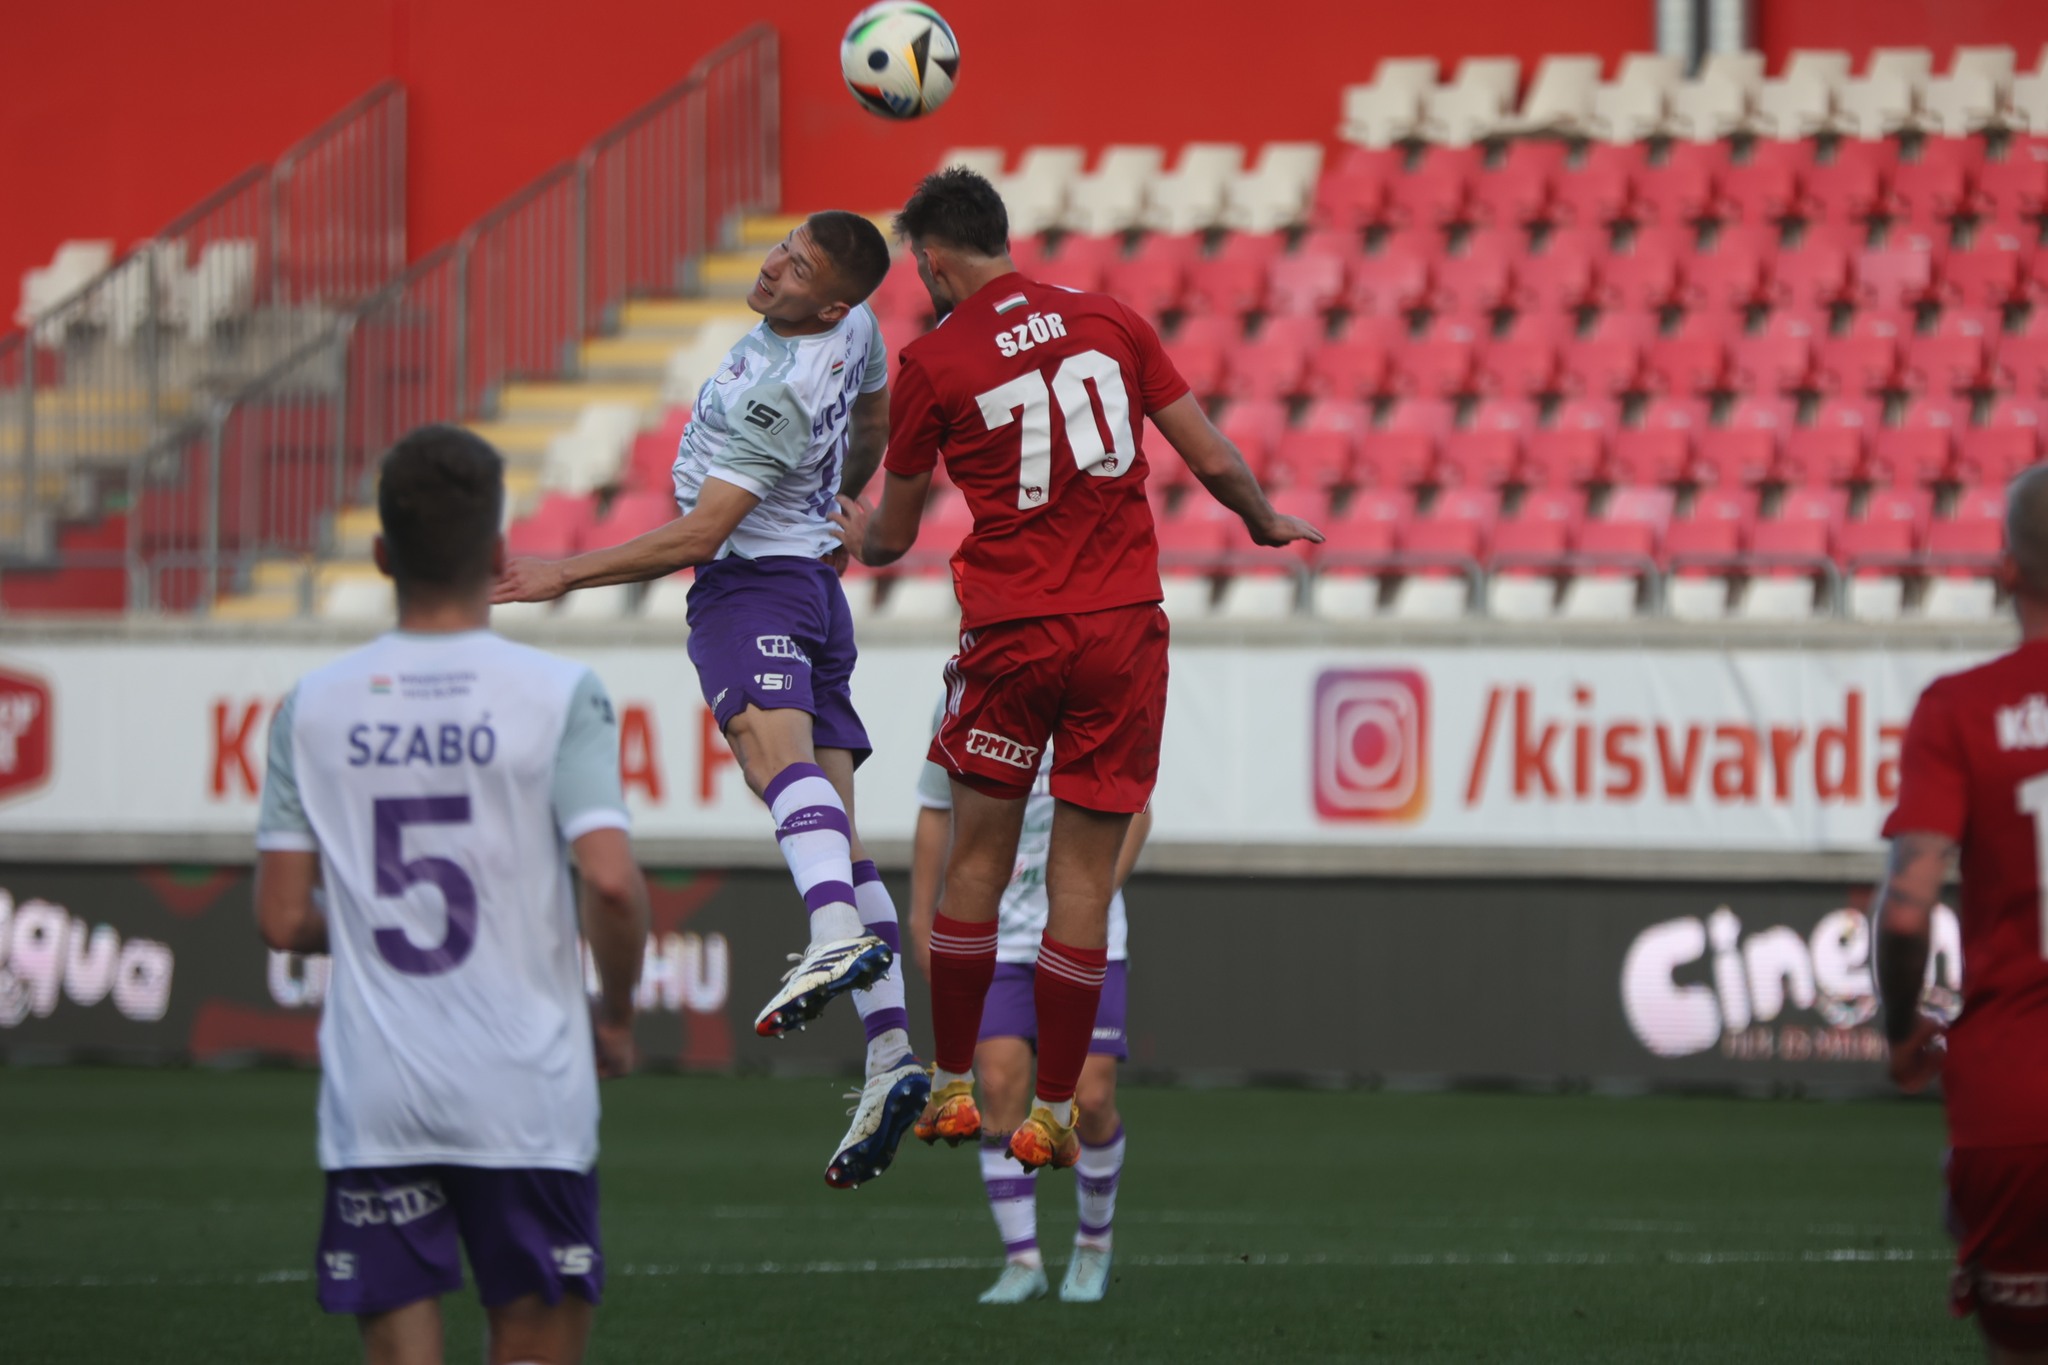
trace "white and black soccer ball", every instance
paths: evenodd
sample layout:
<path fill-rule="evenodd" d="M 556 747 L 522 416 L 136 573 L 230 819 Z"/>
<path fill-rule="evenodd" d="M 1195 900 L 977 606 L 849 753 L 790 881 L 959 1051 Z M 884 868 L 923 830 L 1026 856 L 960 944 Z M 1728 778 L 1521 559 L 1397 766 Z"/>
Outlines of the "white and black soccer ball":
<path fill-rule="evenodd" d="M 884 0 L 861 11 L 849 25 L 841 47 L 842 71 L 846 84 L 863 106 L 880 116 L 909 120 L 934 111 L 953 93 L 961 56 L 953 30 L 934 8 L 907 0 Z"/>

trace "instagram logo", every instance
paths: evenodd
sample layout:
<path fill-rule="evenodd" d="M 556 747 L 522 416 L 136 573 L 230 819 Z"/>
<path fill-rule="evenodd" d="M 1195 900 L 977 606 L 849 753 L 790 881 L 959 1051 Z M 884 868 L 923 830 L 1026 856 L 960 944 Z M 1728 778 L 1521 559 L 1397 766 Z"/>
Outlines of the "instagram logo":
<path fill-rule="evenodd" d="M 1318 815 L 1326 820 L 1416 821 L 1427 805 L 1427 748 L 1428 688 L 1422 673 L 1410 669 L 1382 670 L 1333 670 L 1323 673 L 1316 682 L 1313 725 L 1314 793 Z"/>

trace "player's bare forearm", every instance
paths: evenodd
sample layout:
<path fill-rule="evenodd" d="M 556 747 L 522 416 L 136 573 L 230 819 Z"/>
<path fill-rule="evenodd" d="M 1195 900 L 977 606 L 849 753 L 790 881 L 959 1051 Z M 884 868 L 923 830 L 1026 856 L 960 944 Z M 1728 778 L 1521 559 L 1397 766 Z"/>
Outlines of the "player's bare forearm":
<path fill-rule="evenodd" d="M 860 561 L 873 568 L 897 562 L 914 544 L 931 482 L 930 472 L 909 477 L 886 471 L 880 508 L 857 523 L 841 523 L 849 548 L 858 547 Z"/>
<path fill-rule="evenodd" d="M 1263 546 L 1278 546 L 1302 540 L 1321 542 L 1321 533 L 1301 520 L 1276 512 L 1236 446 L 1217 429 L 1190 393 L 1152 414 L 1152 420 L 1211 496 L 1240 517 L 1254 542 Z"/>
<path fill-rule="evenodd" d="M 629 1023 L 634 1015 L 633 994 L 640 977 L 648 930 L 649 910 L 645 880 L 632 854 L 629 838 L 622 829 L 599 829 L 579 837 L 572 846 L 581 882 L 580 918 L 600 983 L 599 1020 L 614 1025 Z"/>
<path fill-rule="evenodd" d="M 949 812 L 928 807 L 920 807 L 914 830 L 910 882 L 909 927 L 914 952 L 922 970 L 929 971 L 929 940 L 943 883 L 945 864 L 951 837 L 951 820 Z"/>
<path fill-rule="evenodd" d="M 1132 818 L 1116 864 L 1113 885 L 1120 890 L 1131 875 L 1152 829 L 1153 817 L 1149 807 Z"/>
<path fill-rule="evenodd" d="M 1918 1009 L 1928 958 L 1933 913 L 1946 880 L 1954 847 L 1953 841 L 1940 834 L 1907 832 L 1892 839 L 1887 877 L 1878 890 L 1875 909 L 1876 939 L 1873 960 L 1875 984 L 1884 1009 L 1884 1025 L 1887 1039 L 1897 1044 L 1910 1036 L 1917 1025 Z"/>
<path fill-rule="evenodd" d="M 259 932 L 267 946 L 281 952 L 316 954 L 329 952 L 327 919 L 314 897 L 320 874 L 318 853 L 294 851 L 264 851 L 259 857 L 256 877 L 255 896 Z"/>
<path fill-rule="evenodd" d="M 552 600 L 576 589 L 646 581 L 660 578 L 687 567 L 710 562 L 741 521 L 760 502 L 759 496 L 717 477 L 705 478 L 696 507 L 688 514 L 621 544 L 555 561 L 518 558 L 509 562 L 494 589 L 493 603 Z"/>
<path fill-rule="evenodd" d="M 856 399 L 850 415 L 848 452 L 839 492 L 849 498 L 859 498 L 880 466 L 886 447 L 889 429 L 889 395 L 886 387 Z"/>

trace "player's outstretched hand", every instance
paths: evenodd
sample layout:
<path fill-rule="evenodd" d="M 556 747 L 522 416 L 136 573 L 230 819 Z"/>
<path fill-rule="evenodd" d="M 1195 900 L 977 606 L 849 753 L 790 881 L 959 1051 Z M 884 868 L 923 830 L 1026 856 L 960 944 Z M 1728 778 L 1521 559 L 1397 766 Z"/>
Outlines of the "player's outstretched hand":
<path fill-rule="evenodd" d="M 493 590 L 493 605 L 517 602 L 545 602 L 561 597 L 567 589 L 559 562 L 527 557 L 510 559 Z"/>
<path fill-rule="evenodd" d="M 1918 1093 L 1939 1078 L 1945 1053 L 1945 1028 L 1938 1020 L 1922 1014 L 1917 1019 L 1912 1033 L 1904 1040 L 1890 1045 L 1888 1069 L 1893 1083 L 1906 1093 Z"/>
<path fill-rule="evenodd" d="M 843 553 L 855 560 L 861 559 L 861 548 L 874 510 L 864 499 L 852 498 L 842 494 L 836 496 L 836 508 L 826 515 L 836 529 L 840 539 Z M 843 573 L 844 566 L 842 562 L 834 565 Z"/>
<path fill-rule="evenodd" d="M 1325 540 L 1321 532 L 1305 520 L 1291 516 L 1275 514 L 1261 524 L 1248 528 L 1255 544 L 1267 547 L 1278 547 L 1297 542 L 1321 543 Z"/>
<path fill-rule="evenodd" d="M 630 1021 L 622 1024 L 608 1024 L 600 1017 L 592 1020 L 598 1075 L 604 1080 L 628 1075 L 637 1066 L 637 1052 Z"/>

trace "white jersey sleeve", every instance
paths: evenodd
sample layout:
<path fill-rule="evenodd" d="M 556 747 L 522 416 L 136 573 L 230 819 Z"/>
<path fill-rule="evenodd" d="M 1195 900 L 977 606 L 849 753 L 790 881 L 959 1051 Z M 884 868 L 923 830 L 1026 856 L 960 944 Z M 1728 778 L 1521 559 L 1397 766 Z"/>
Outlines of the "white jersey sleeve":
<path fill-rule="evenodd" d="M 620 740 L 615 711 L 603 685 L 594 673 L 586 671 L 572 694 L 554 768 L 550 799 L 563 842 L 571 843 L 586 834 L 603 828 L 630 829 L 630 822 L 623 795 L 619 764 Z"/>
<path fill-rule="evenodd" d="M 887 355 L 885 339 L 877 319 L 870 331 L 870 337 L 860 391 L 864 395 L 881 390 L 887 386 Z"/>
<path fill-rule="evenodd" d="M 318 852 L 318 845 L 300 795 L 292 735 L 297 696 L 296 687 L 279 706 L 269 730 L 267 763 L 258 820 L 257 848 L 262 851 Z"/>

